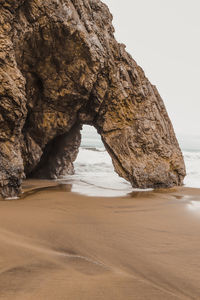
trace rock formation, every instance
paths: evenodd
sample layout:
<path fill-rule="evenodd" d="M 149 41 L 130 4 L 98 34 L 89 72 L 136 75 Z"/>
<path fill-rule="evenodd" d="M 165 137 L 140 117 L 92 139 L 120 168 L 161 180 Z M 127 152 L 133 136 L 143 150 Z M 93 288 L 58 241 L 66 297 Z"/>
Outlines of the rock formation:
<path fill-rule="evenodd" d="M 64 174 L 73 172 L 73 162 L 76 157 L 80 143 L 80 130 L 82 124 L 89 124 L 95 126 L 103 141 L 106 148 L 112 159 L 116 172 L 131 183 L 133 187 L 145 188 L 152 187 L 169 187 L 182 184 L 185 173 L 183 158 L 163 102 L 155 86 L 151 85 L 143 71 L 126 51 L 124 44 L 118 44 L 114 37 L 114 29 L 112 25 L 112 17 L 107 6 L 98 0 L 0 0 L 0 181 L 1 193 L 4 197 L 15 196 L 19 193 L 22 180 L 26 177 L 49 178 L 58 178 Z"/>

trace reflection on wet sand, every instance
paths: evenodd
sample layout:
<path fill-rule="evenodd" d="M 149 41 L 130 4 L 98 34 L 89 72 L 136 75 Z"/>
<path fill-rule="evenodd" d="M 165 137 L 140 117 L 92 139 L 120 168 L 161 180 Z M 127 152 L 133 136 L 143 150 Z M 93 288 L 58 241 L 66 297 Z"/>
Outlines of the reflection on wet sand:
<path fill-rule="evenodd" d="M 51 181 L 35 180 L 27 180 L 23 186 L 24 192 L 21 199 L 13 201 L 0 201 L 0 300 L 28 300 L 42 299 L 98 300 L 103 299 L 116 300 L 151 299 L 155 300 L 166 299 L 199 299 L 200 291 L 200 278 L 199 274 L 200 262 L 200 219 L 195 217 L 193 206 L 198 206 L 200 199 L 200 189 L 178 188 L 144 192 L 135 192 L 123 197 L 88 197 L 70 192 L 74 188 L 70 185 Z"/>
<path fill-rule="evenodd" d="M 60 192 L 58 191 L 67 192 L 71 192 L 72 186 L 72 184 L 57 184 L 53 185 L 45 186 L 41 187 L 37 187 L 33 185 L 31 186 L 23 186 L 23 190 L 24 190 L 20 197 L 22 199 L 26 198 L 31 195 L 38 194 L 40 192 L 47 192 L 45 193 L 52 192 Z"/>
<path fill-rule="evenodd" d="M 187 207 L 190 211 L 198 213 L 200 216 L 200 198 L 199 201 L 193 201 L 191 200 L 187 205 Z"/>

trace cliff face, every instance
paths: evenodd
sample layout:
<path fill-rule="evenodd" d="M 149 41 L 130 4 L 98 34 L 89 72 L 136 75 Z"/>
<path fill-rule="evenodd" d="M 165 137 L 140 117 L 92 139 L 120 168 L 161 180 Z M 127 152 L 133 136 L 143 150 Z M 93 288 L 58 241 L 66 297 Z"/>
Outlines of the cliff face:
<path fill-rule="evenodd" d="M 143 71 L 126 51 L 124 44 L 118 44 L 113 35 L 112 17 L 106 5 L 98 0 L 19 0 L 15 1 L 7 0 L 0 0 L 0 180 L 1 192 L 4 197 L 15 196 L 19 193 L 22 179 L 26 176 L 49 178 L 57 178 L 67 173 L 73 173 L 73 162 L 77 155 L 81 137 L 80 134 L 81 124 L 90 124 L 96 127 L 112 159 L 116 172 L 129 181 L 135 187 L 145 188 L 150 187 L 170 187 L 176 185 L 181 185 L 185 174 L 184 162 L 173 129 L 162 100 L 155 86 L 151 85 Z"/>

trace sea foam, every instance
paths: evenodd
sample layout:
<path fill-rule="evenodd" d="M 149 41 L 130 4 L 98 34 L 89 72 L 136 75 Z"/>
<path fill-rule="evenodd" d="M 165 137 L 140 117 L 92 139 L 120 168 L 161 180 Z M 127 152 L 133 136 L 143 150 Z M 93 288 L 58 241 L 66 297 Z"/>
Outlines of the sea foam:
<path fill-rule="evenodd" d="M 129 182 L 120 177 L 115 173 L 112 161 L 95 129 L 89 126 L 83 126 L 85 127 L 82 132 L 82 142 L 78 156 L 74 164 L 75 168 L 75 175 L 65 177 L 68 183 L 72 183 L 72 191 L 93 196 L 122 196 L 132 192 L 133 191 L 143 191 L 139 189 L 133 189 Z M 193 187 L 200 188 L 200 151 L 195 150 L 183 151 L 185 161 L 187 170 L 187 175 L 184 182 L 186 187 Z M 192 145 L 189 146 L 192 150 Z"/>

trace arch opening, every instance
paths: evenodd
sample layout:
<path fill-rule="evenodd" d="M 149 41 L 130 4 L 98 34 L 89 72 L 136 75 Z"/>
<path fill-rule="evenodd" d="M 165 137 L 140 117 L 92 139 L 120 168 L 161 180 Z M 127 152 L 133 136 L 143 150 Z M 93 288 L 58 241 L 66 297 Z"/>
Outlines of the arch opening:
<path fill-rule="evenodd" d="M 84 124 L 81 134 L 82 137 L 78 155 L 74 163 L 75 174 L 71 176 L 69 175 L 66 176 L 67 181 L 72 181 L 73 186 L 72 191 L 91 196 L 122 196 L 132 191 L 131 184 L 124 179 L 118 176 L 118 175 L 114 170 L 111 157 L 106 150 L 104 145 L 101 139 L 101 137 L 93 126 L 85 125 Z"/>

